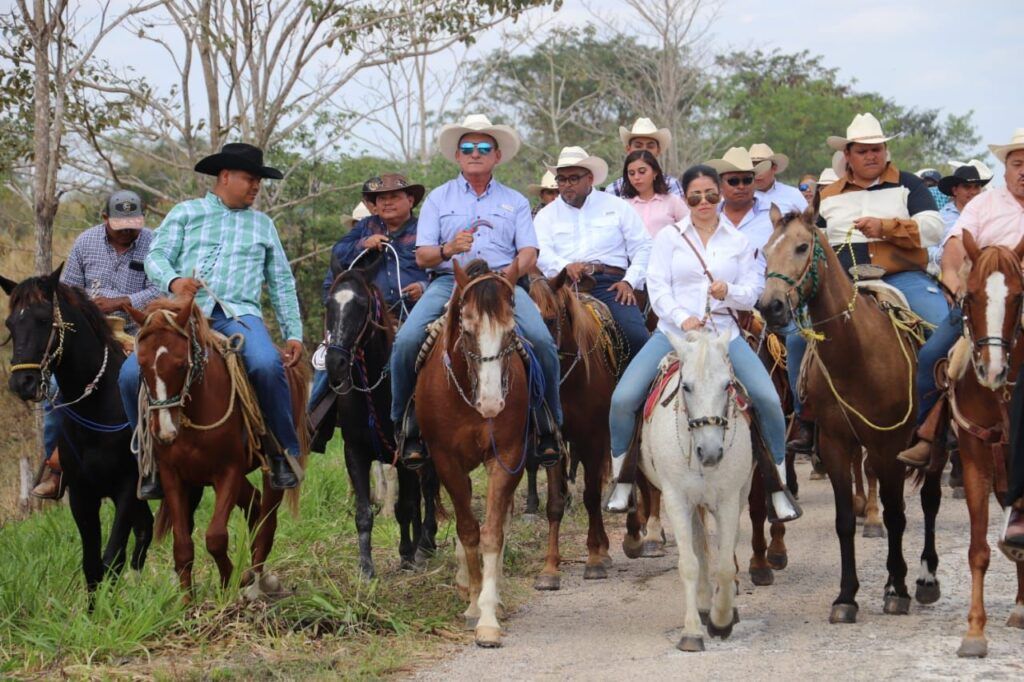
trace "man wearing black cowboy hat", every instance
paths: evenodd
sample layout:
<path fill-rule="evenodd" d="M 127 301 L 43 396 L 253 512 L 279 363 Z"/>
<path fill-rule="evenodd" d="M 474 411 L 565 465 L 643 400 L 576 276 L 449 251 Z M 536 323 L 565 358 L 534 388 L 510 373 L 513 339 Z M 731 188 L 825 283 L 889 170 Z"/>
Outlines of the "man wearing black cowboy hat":
<path fill-rule="evenodd" d="M 298 485 L 297 466 L 288 459 L 299 454 L 299 443 L 290 408 L 290 394 L 284 366 L 294 366 L 302 357 L 302 326 L 293 275 L 273 221 L 265 214 L 252 209 L 263 178 L 282 179 L 281 171 L 263 165 L 263 151 L 245 143 L 228 143 L 218 153 L 202 159 L 195 166 L 196 172 L 217 177 L 211 190 L 205 197 L 181 202 L 170 211 L 156 233 L 145 261 L 146 274 L 161 290 L 195 299 L 215 330 L 227 336 L 240 333 L 245 339 L 241 356 L 272 436 L 262 444 L 271 464 L 270 484 L 280 490 Z M 121 393 L 127 415 L 134 426 L 138 419 L 139 369 L 134 354 L 122 366 L 120 377 Z M 287 344 L 282 356 L 277 350 L 262 319 L 261 297 L 264 283 Z M 140 496 L 147 500 L 162 495 L 155 475 L 140 485 Z"/>
<path fill-rule="evenodd" d="M 937 184 L 938 191 L 943 195 L 950 198 L 939 210 L 939 214 L 945 224 L 945 235 L 949 234 L 968 202 L 978 195 L 991 179 L 982 179 L 977 168 L 971 165 L 957 167 L 952 174 L 941 178 Z M 941 262 L 942 248 L 941 243 L 928 248 L 930 262 L 938 266 Z"/>

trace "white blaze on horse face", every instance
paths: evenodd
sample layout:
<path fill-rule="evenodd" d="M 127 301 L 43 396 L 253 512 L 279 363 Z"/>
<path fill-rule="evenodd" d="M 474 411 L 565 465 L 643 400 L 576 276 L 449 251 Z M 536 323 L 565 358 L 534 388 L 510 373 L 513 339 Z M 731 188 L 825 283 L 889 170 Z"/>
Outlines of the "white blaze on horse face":
<path fill-rule="evenodd" d="M 337 306 L 337 319 L 339 322 L 344 319 L 344 312 L 345 308 L 355 297 L 355 293 L 349 289 L 340 289 L 334 293 L 333 298 L 334 301 Z"/>
<path fill-rule="evenodd" d="M 1004 274 L 997 271 L 990 274 L 985 283 L 986 298 L 985 319 L 986 328 L 983 336 L 999 338 L 1003 337 L 1003 328 L 1006 312 L 1009 302 L 1007 298 L 1009 293 Z M 978 369 L 980 383 L 993 390 L 1001 387 L 1008 369 L 1006 365 L 1007 359 L 1001 345 L 985 345 L 981 354 L 982 365 Z"/>
<path fill-rule="evenodd" d="M 163 440 L 173 440 L 177 434 L 176 429 L 172 420 L 168 409 L 157 409 L 158 418 L 157 421 L 158 429 L 157 438 Z M 160 346 L 155 354 L 153 364 L 153 371 L 155 379 L 155 389 L 157 400 L 166 400 L 168 396 L 166 384 L 160 376 L 158 369 L 159 360 L 161 356 L 169 352 L 166 347 Z"/>
<path fill-rule="evenodd" d="M 503 362 L 501 358 L 480 363 L 478 370 L 479 381 L 475 408 L 485 418 L 495 418 L 503 409 L 505 404 L 502 388 L 502 374 Z M 495 357 L 500 351 L 505 332 L 498 323 L 489 316 L 481 315 L 476 326 L 476 337 L 480 355 L 484 357 Z"/>

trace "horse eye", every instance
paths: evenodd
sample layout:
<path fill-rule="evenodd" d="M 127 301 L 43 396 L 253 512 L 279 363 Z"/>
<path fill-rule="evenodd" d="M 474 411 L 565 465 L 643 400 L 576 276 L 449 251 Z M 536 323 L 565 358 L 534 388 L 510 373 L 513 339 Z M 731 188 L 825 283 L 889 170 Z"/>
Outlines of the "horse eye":
<path fill-rule="evenodd" d="M 688 393 L 692 393 L 692 389 L 691 384 L 687 383 L 683 383 L 683 388 L 684 392 Z"/>
<path fill-rule="evenodd" d="M 795 250 L 797 254 L 801 254 L 801 255 L 807 252 L 809 247 L 809 245 L 805 243 L 797 246 Z"/>

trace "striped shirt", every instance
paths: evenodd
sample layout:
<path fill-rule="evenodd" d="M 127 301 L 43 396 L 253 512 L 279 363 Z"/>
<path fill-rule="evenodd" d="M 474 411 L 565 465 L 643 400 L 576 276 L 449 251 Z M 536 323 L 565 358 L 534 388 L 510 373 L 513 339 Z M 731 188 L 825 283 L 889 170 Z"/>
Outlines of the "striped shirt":
<path fill-rule="evenodd" d="M 168 291 L 173 280 L 179 277 L 195 277 L 203 280 L 224 307 L 228 316 L 254 315 L 262 318 L 261 295 L 265 283 L 284 338 L 302 341 L 302 325 L 294 278 L 275 226 L 270 216 L 252 209 L 230 209 L 212 192 L 202 198 L 182 202 L 172 209 L 156 232 L 145 261 L 146 273 L 161 290 Z M 206 316 L 211 315 L 216 302 L 204 288 L 197 294 L 196 301 Z"/>

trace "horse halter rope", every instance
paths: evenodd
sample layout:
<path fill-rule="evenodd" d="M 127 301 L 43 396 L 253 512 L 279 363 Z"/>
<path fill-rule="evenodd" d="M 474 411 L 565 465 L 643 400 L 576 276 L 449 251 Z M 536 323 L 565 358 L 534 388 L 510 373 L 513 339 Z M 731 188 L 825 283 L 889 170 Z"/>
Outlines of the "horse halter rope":
<path fill-rule="evenodd" d="M 162 315 L 166 323 L 176 332 L 188 340 L 190 348 L 186 378 L 182 388 L 176 395 L 163 399 L 154 399 L 149 389 L 148 383 L 143 381 L 147 397 L 148 409 L 152 410 L 179 407 L 184 407 L 190 396 L 190 390 L 193 385 L 202 381 L 208 358 L 207 353 L 197 338 L 195 318 L 190 314 L 188 331 L 181 327 L 177 322 L 173 313 L 168 310 L 159 310 L 150 314 L 143 323 L 143 327 L 148 326 L 154 315 Z"/>
<path fill-rule="evenodd" d="M 359 332 L 350 348 L 333 343 L 331 331 L 326 328 L 326 319 L 324 333 L 327 349 L 338 351 L 348 360 L 350 389 L 344 391 L 340 391 L 330 385 L 331 390 L 338 395 L 346 395 L 353 390 L 365 393 L 369 393 L 378 388 L 389 374 L 389 364 L 385 364 L 380 375 L 371 386 L 367 376 L 362 342 L 368 328 L 372 327 L 381 331 L 387 331 L 387 327 L 384 323 L 383 305 L 380 293 L 364 283 L 364 290 L 371 304 L 364 318 Z M 358 386 L 352 375 L 353 366 L 360 364 L 364 386 Z M 331 291 L 345 273 L 341 273 L 335 280 L 331 287 Z"/>
<path fill-rule="evenodd" d="M 816 296 L 820 283 L 819 263 L 825 260 L 824 250 L 820 243 L 816 228 L 811 227 L 811 233 L 813 246 L 801 273 L 796 280 L 782 273 L 774 271 L 767 272 L 765 276 L 766 280 L 772 278 L 779 279 L 790 286 L 785 293 L 786 300 L 792 304 L 789 293 L 795 290 L 797 294 L 797 301 L 793 308 L 798 309 Z M 802 290 L 804 283 L 809 277 L 811 285 L 809 292 L 805 295 Z"/>

